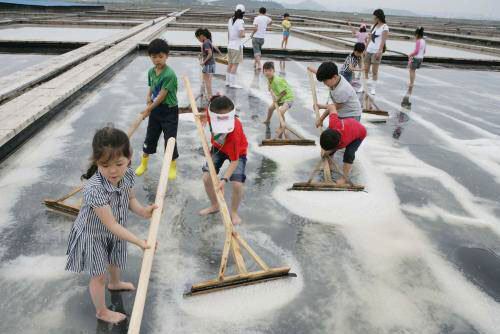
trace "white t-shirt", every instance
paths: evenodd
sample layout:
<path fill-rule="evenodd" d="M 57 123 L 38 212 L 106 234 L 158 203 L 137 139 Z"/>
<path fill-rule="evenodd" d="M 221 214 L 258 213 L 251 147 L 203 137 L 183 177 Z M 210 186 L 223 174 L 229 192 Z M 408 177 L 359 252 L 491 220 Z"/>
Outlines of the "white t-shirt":
<path fill-rule="evenodd" d="M 367 53 L 377 53 L 381 47 L 382 37 L 383 32 L 385 31 L 389 32 L 389 28 L 387 24 L 383 24 L 375 29 L 369 35 L 369 39 L 370 41 L 367 48 Z"/>
<path fill-rule="evenodd" d="M 268 16 L 264 15 L 260 15 L 256 17 L 255 16 L 253 23 L 254 26 L 257 25 L 257 30 L 255 34 L 254 35 L 255 38 L 264 38 L 267 27 L 272 21 Z"/>
<path fill-rule="evenodd" d="M 228 47 L 230 49 L 238 50 L 240 49 L 242 45 L 242 41 L 240 35 L 240 31 L 244 31 L 244 22 L 242 19 L 238 19 L 233 23 L 233 18 L 230 18 L 228 22 L 228 30 L 229 34 Z"/>
<path fill-rule="evenodd" d="M 344 105 L 339 109 L 337 110 L 339 118 L 352 117 L 357 117 L 361 116 L 362 111 L 360 102 L 354 89 L 344 77 L 340 74 L 340 80 L 338 84 L 334 89 L 330 89 L 330 97 L 334 103 L 338 103 Z"/>

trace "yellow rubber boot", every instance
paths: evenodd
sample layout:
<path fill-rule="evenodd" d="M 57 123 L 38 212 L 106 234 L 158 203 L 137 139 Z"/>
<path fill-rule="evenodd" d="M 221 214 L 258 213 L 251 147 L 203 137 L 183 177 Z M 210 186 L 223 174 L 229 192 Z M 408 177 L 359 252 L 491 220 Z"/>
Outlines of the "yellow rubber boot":
<path fill-rule="evenodd" d="M 147 169 L 148 162 L 149 158 L 149 156 L 145 157 L 143 155 L 141 159 L 141 163 L 140 165 L 136 170 L 135 172 L 137 176 L 141 176 Z"/>
<path fill-rule="evenodd" d="M 173 160 L 171 163 L 169 172 L 168 179 L 173 180 L 171 179 L 176 179 L 176 160 Z"/>

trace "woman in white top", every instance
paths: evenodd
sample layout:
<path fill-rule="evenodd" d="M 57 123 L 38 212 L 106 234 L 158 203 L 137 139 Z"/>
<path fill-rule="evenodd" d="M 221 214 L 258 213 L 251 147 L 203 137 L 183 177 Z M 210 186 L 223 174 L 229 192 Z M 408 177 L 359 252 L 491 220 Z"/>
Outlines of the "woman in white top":
<path fill-rule="evenodd" d="M 243 59 L 243 47 L 241 39 L 245 37 L 244 23 L 243 19 L 245 8 L 242 4 L 237 5 L 234 16 L 228 20 L 228 62 L 226 80 L 226 86 L 233 88 L 243 88 L 236 84 L 236 74 L 239 63 L 241 63 Z"/>
<path fill-rule="evenodd" d="M 388 38 L 389 28 L 387 24 L 386 25 L 385 15 L 382 9 L 376 9 L 373 14 L 374 23 L 371 29 L 371 33 L 368 37 L 369 42 L 368 44 L 364 61 L 365 63 L 365 77 L 368 81 L 368 85 L 371 86 L 370 94 L 375 96 L 376 90 L 376 85 L 378 78 L 378 72 L 382 57 L 382 53 L 385 52 L 385 45 Z M 372 77 L 373 81 L 368 80 L 369 78 L 370 66 L 372 71 Z"/>
<path fill-rule="evenodd" d="M 408 63 L 409 74 L 410 80 L 407 94 L 403 100 L 404 104 L 409 104 L 409 98 L 411 95 L 413 90 L 416 74 L 416 70 L 420 68 L 426 51 L 426 42 L 423 37 L 424 33 L 424 29 L 425 28 L 421 27 L 416 29 L 415 33 L 416 43 L 414 51 L 408 55 L 409 60 Z"/>

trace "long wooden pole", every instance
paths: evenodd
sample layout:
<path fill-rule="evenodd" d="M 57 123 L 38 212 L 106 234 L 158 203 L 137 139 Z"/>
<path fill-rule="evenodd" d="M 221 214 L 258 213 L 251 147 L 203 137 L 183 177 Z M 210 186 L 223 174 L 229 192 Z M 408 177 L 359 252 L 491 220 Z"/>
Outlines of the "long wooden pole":
<path fill-rule="evenodd" d="M 307 72 L 308 74 L 311 90 L 313 101 L 313 106 L 315 114 L 316 120 L 316 124 L 320 119 L 320 115 L 318 105 L 317 91 L 316 86 L 316 82 L 314 77 L 312 73 L 308 70 Z M 324 158 L 322 158 L 323 170 L 325 181 L 329 182 L 333 182 L 331 175 L 331 172 L 329 163 L 328 159 Z M 321 128 L 318 128 L 318 129 L 321 134 Z"/>
<path fill-rule="evenodd" d="M 168 174 L 170 167 L 175 144 L 175 138 L 170 138 L 167 143 L 167 145 L 163 159 L 160 176 L 159 183 L 156 194 L 155 203 L 158 207 L 154 210 L 151 218 L 147 244 L 151 246 L 151 248 L 145 250 L 144 253 L 137 291 L 130 321 L 128 332 L 128 334 L 135 334 L 139 333 L 141 324 L 148 286 L 155 249 L 158 231 L 164 204 L 165 192 L 166 194 L 168 179 Z"/>
<path fill-rule="evenodd" d="M 202 144 L 203 149 L 207 162 L 212 183 L 216 196 L 223 222 L 225 226 L 225 239 L 221 262 L 217 280 L 222 280 L 226 269 L 230 248 L 231 250 L 231 243 L 233 227 L 229 211 L 222 192 L 218 186 L 219 183 L 216 172 L 205 135 L 201 122 L 199 113 L 196 104 L 189 79 L 184 76 L 183 78 L 190 102 L 195 122 Z"/>

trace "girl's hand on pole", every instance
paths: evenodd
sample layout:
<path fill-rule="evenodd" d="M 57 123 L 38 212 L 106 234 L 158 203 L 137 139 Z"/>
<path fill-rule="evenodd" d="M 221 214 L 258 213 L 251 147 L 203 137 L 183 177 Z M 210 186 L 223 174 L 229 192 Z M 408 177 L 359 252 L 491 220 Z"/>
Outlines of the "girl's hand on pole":
<path fill-rule="evenodd" d="M 154 209 L 156 209 L 159 207 L 155 204 L 144 207 L 143 216 L 143 217 L 147 219 L 151 218 L 153 213 Z"/>

